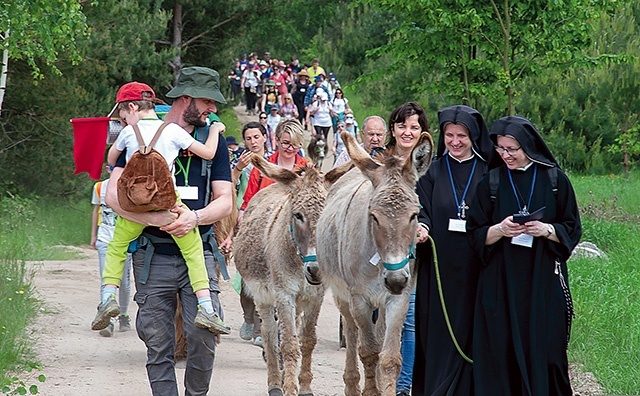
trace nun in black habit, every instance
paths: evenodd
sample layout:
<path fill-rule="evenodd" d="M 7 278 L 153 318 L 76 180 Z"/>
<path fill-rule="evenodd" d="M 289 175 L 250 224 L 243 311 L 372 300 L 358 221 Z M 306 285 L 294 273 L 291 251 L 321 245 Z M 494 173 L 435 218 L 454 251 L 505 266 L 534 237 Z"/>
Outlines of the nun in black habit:
<path fill-rule="evenodd" d="M 510 116 L 496 121 L 492 126 L 490 136 L 502 161 L 491 161 L 489 174 L 477 186 L 475 200 L 470 209 L 467 227 L 475 255 L 482 261 L 478 280 L 473 339 L 473 349 L 475 394 L 479 396 L 512 395 L 571 395 L 566 351 L 573 312 L 568 283 L 566 262 L 581 236 L 582 231 L 578 208 L 572 186 L 532 123 L 524 117 Z M 529 220 L 522 225 L 515 221 L 519 217 L 530 215 Z"/>
<path fill-rule="evenodd" d="M 418 230 L 418 241 L 425 240 L 427 231 L 435 242 L 443 293 L 450 322 L 459 346 L 467 356 L 471 356 L 471 339 L 477 278 L 479 267 L 468 241 L 465 224 L 475 193 L 476 186 L 485 174 L 493 148 L 484 119 L 478 111 L 466 106 L 459 105 L 442 109 L 438 114 L 440 129 L 437 157 L 428 171 L 418 182 L 416 189 L 422 207 L 419 216 L 419 222 L 423 228 Z M 414 366 L 412 395 L 473 395 L 472 366 L 457 350 L 448 330 L 440 300 L 430 242 L 418 243 L 417 255 L 419 268 L 416 290 L 416 357 Z"/>

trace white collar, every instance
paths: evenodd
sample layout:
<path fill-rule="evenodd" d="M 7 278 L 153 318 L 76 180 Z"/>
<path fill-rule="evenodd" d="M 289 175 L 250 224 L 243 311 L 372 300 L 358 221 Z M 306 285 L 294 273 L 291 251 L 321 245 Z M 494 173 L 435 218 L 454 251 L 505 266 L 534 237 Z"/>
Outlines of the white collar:
<path fill-rule="evenodd" d="M 461 163 L 466 162 L 474 158 L 475 156 L 473 152 L 472 153 L 470 157 L 460 160 L 459 160 L 451 155 L 450 151 L 447 152 L 447 153 L 451 159 L 455 160 L 456 162 Z"/>
<path fill-rule="evenodd" d="M 531 161 L 525 166 L 520 168 L 516 168 L 516 170 L 521 171 L 525 171 L 529 169 L 534 163 L 535 162 Z"/>

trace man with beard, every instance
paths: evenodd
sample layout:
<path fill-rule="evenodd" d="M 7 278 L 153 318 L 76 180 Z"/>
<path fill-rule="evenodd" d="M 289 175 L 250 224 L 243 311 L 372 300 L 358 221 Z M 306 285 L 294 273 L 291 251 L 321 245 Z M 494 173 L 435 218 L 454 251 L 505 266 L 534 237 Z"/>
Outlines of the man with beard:
<path fill-rule="evenodd" d="M 228 149 L 225 139 L 219 139 L 215 156 L 212 160 L 206 161 L 185 151 L 176 159 L 176 183 L 181 199 L 186 206 L 175 208 L 171 212 L 135 213 L 123 211 L 118 204 L 116 186 L 124 165 L 124 156 L 119 160 L 111 176 L 116 182 L 110 183 L 107 202 L 121 216 L 133 221 L 149 225 L 143 233 L 133 257 L 133 262 L 136 290 L 135 300 L 139 307 L 136 322 L 138 335 L 147 347 L 147 372 L 153 395 L 178 395 L 174 365 L 175 333 L 174 321 L 178 294 L 182 303 L 185 334 L 188 346 L 188 351 L 184 381 L 186 396 L 207 395 L 213 369 L 216 339 L 207 329 L 196 327 L 193 323 L 197 311 L 198 301 L 190 284 L 186 265 L 178 247 L 169 235 L 182 236 L 198 227 L 202 240 L 212 303 L 222 317 L 222 312 L 218 295 L 220 291 L 217 277 L 216 262 L 224 277 L 228 277 L 224 261 L 213 236 L 212 224 L 230 214 L 232 206 L 232 188 Z M 208 114 L 216 111 L 216 103 L 227 103 L 220 91 L 219 76 L 216 71 L 203 67 L 189 67 L 182 70 L 177 84 L 166 96 L 176 99 L 163 121 L 178 124 L 200 141 L 210 131 L 206 121 Z"/>

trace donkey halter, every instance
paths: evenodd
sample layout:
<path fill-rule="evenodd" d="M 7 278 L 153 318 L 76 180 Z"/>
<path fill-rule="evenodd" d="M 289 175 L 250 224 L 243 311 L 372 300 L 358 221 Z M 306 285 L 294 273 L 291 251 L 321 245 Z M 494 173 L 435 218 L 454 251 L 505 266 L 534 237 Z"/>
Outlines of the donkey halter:
<path fill-rule="evenodd" d="M 401 261 L 397 263 L 390 263 L 383 261 L 382 263 L 384 268 L 391 271 L 398 270 L 404 268 L 409 262 L 411 260 L 416 258 L 415 251 L 415 242 L 413 242 L 410 247 L 408 255 Z"/>

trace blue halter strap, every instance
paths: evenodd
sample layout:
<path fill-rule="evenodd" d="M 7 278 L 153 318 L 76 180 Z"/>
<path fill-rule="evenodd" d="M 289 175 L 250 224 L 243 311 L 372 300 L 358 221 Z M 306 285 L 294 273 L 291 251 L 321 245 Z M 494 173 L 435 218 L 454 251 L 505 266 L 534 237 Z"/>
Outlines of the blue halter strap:
<path fill-rule="evenodd" d="M 296 243 L 293 233 L 293 225 L 292 220 L 293 222 L 293 216 L 290 223 L 290 234 L 296 248 L 297 253 L 300 257 L 303 263 L 314 262 L 312 261 L 317 261 L 317 255 L 302 255 L 299 248 Z"/>
<path fill-rule="evenodd" d="M 382 262 L 384 268 L 391 271 L 400 269 L 406 266 L 409 262 L 411 260 L 416 258 L 415 253 L 415 241 L 410 247 L 409 252 L 406 258 L 401 261 L 397 263 L 394 263 Z"/>

